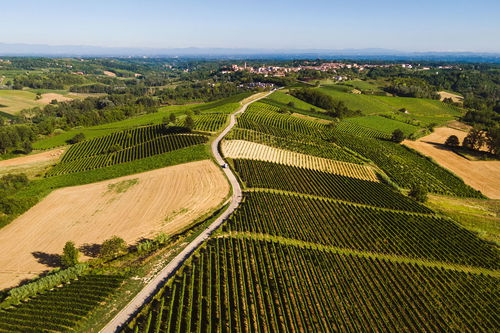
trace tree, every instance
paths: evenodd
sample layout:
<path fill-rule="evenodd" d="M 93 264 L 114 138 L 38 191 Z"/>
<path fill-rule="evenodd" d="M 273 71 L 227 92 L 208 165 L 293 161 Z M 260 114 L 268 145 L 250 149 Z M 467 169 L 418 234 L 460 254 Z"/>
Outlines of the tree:
<path fill-rule="evenodd" d="M 193 118 L 189 115 L 188 115 L 185 120 L 185 127 L 190 131 L 192 131 L 195 125 Z"/>
<path fill-rule="evenodd" d="M 70 267 L 74 266 L 79 263 L 78 262 L 79 252 L 77 248 L 75 246 L 74 242 L 70 241 L 67 241 L 63 249 L 63 254 L 61 257 L 61 263 L 66 267 Z"/>
<path fill-rule="evenodd" d="M 108 153 L 111 153 L 119 151 L 122 149 L 121 145 L 117 144 L 113 144 L 115 145 L 110 146 L 108 150 Z"/>
<path fill-rule="evenodd" d="M 100 256 L 103 258 L 111 258 L 116 256 L 123 252 L 127 249 L 127 245 L 125 241 L 121 238 L 117 236 L 114 236 L 109 239 L 104 241 L 101 247 L 100 252 Z"/>
<path fill-rule="evenodd" d="M 405 136 L 402 130 L 398 129 L 397 129 L 393 131 L 391 138 L 391 140 L 395 142 L 400 143 L 405 139 Z"/>
<path fill-rule="evenodd" d="M 470 130 L 468 134 L 464 139 L 462 145 L 467 148 L 475 150 L 479 150 L 486 142 L 486 133 L 482 130 L 479 128 L 474 127 Z"/>
<path fill-rule="evenodd" d="M 455 147 L 459 146 L 460 143 L 458 137 L 454 135 L 452 135 L 448 137 L 445 142 L 445 145 L 453 147 Z"/>
<path fill-rule="evenodd" d="M 417 201 L 420 202 L 424 202 L 427 200 L 427 196 L 428 192 L 427 191 L 422 185 L 418 184 L 419 185 L 413 185 L 410 190 L 409 195 L 409 196 L 413 198 Z"/>
<path fill-rule="evenodd" d="M 500 128 L 495 128 L 489 130 L 486 136 L 486 143 L 490 152 L 491 153 L 497 156 L 500 156 Z"/>
<path fill-rule="evenodd" d="M 77 133 L 74 137 L 68 140 L 67 139 L 67 143 L 72 144 L 74 144 L 82 141 L 85 140 L 85 136 L 84 133 Z"/>
<path fill-rule="evenodd" d="M 172 112 L 169 116 L 169 121 L 173 124 L 175 124 L 177 119 L 176 120 L 176 115 L 173 113 Z"/>
<path fill-rule="evenodd" d="M 292 101 L 291 101 L 287 103 L 287 106 L 293 108 L 295 108 L 295 103 Z"/>

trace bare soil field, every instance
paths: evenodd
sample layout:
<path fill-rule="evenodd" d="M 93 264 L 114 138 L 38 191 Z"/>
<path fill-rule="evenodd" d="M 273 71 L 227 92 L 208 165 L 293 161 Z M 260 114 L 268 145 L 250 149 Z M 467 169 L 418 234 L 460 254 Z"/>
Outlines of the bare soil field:
<path fill-rule="evenodd" d="M 45 93 L 41 95 L 41 99 L 37 100 L 38 103 L 45 104 L 49 104 L 52 100 L 56 100 L 59 102 L 70 101 L 73 99 L 72 98 L 64 96 L 60 94 L 56 93 Z"/>
<path fill-rule="evenodd" d="M 450 128 L 436 128 L 434 133 L 414 141 L 406 140 L 402 143 L 430 157 L 442 166 L 450 170 L 463 179 L 465 183 L 478 190 L 491 199 L 500 199 L 500 161 L 471 161 L 453 152 L 444 145 L 446 138 L 451 135 L 456 135 L 461 141 L 468 133 Z"/>
<path fill-rule="evenodd" d="M 440 99 L 441 101 L 445 99 L 446 98 L 451 98 L 453 102 L 458 103 L 463 102 L 463 97 L 459 95 L 451 93 L 444 91 L 439 91 L 438 94 L 440 95 Z"/>
<path fill-rule="evenodd" d="M 111 77 L 115 77 L 117 76 L 114 72 L 108 71 L 103 71 L 104 75 Z"/>
<path fill-rule="evenodd" d="M 4 160 L 0 160 L 0 176 L 10 173 L 25 173 L 29 176 L 33 176 L 37 173 L 42 171 L 52 164 L 56 163 L 64 152 L 64 149 L 59 149 L 61 148 L 25 156 Z"/>
<path fill-rule="evenodd" d="M 324 119 L 322 119 L 306 115 L 298 113 L 292 113 L 291 115 L 298 118 L 309 120 L 324 124 L 328 124 L 332 122 L 331 121 Z"/>
<path fill-rule="evenodd" d="M 179 165 L 91 184 L 65 188 L 54 191 L 38 204 L 8 225 L 0 230 L 0 289 L 18 284 L 21 280 L 35 276 L 55 265 L 65 243 L 71 239 L 78 247 L 95 246 L 114 235 L 121 237 L 128 243 L 132 244 L 141 239 L 151 237 L 161 231 L 170 234 L 176 233 L 188 226 L 198 218 L 210 212 L 222 203 L 229 193 L 230 187 L 221 170 L 211 161 L 205 160 Z"/>
<path fill-rule="evenodd" d="M 323 158 L 299 153 L 272 147 L 257 143 L 241 140 L 224 140 L 221 147 L 224 156 L 231 158 L 253 159 L 277 163 L 324 171 L 355 178 L 378 182 L 377 176 L 371 168 L 366 166 Z"/>

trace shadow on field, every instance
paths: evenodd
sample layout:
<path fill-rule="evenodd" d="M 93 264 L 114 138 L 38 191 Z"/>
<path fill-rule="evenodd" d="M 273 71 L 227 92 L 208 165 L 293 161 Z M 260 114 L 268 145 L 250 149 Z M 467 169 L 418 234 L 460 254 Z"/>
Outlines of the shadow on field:
<path fill-rule="evenodd" d="M 85 256 L 94 258 L 98 257 L 99 254 L 101 249 L 101 244 L 90 244 L 86 243 L 88 244 L 83 244 L 79 249 L 79 251 L 83 253 Z"/>
<path fill-rule="evenodd" d="M 53 267 L 53 268 L 62 266 L 61 265 L 61 256 L 58 254 L 52 254 L 36 251 L 38 252 L 32 252 L 32 255 L 36 258 L 38 262 L 45 265 L 49 267 Z"/>

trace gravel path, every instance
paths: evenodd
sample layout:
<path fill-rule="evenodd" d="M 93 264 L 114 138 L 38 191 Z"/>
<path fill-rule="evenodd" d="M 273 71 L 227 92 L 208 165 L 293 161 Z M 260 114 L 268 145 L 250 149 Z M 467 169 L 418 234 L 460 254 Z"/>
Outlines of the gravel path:
<path fill-rule="evenodd" d="M 214 222 L 189 244 L 140 291 L 100 332 L 104 333 L 111 333 L 116 332 L 127 323 L 129 319 L 141 309 L 143 305 L 147 303 L 165 283 L 199 246 L 233 213 L 240 203 L 242 198 L 242 191 L 236 177 L 229 167 L 221 169 L 226 175 L 232 187 L 233 191 L 231 201 L 229 206 Z M 225 164 L 219 150 L 219 143 L 228 132 L 233 128 L 236 123 L 236 115 L 243 113 L 251 103 L 268 96 L 272 92 L 269 93 L 245 104 L 236 112 L 231 115 L 229 124 L 212 143 L 211 147 L 213 155 L 220 166 Z"/>

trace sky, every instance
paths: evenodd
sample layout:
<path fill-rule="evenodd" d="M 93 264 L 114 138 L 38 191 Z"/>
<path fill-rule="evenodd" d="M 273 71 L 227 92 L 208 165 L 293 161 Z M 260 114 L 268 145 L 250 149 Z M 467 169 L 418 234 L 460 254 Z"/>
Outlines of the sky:
<path fill-rule="evenodd" d="M 500 0 L 383 0 L 329 1 L 303 0 L 254 0 L 250 1 L 230 0 L 79 0 L 25 0 L 21 1 L 0 1 L 0 43 L 14 43 L 64 45 L 84 45 L 113 47 L 168 48 L 201 47 L 285 49 L 323 49 L 327 50 L 379 48 L 407 51 L 457 51 L 500 52 Z"/>

